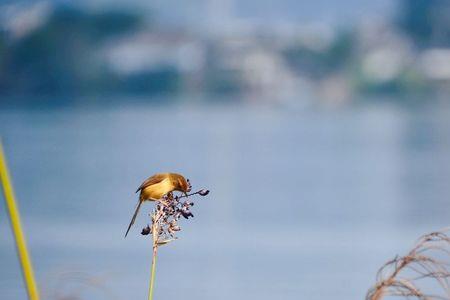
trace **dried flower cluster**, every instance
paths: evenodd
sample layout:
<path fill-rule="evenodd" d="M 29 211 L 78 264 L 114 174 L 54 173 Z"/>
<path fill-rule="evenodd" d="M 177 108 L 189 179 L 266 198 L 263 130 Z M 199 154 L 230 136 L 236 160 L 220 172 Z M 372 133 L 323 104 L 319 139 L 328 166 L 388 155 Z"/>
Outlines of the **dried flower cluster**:
<path fill-rule="evenodd" d="M 366 296 L 366 300 L 379 300 L 389 296 L 400 296 L 407 299 L 414 298 L 426 300 L 431 299 L 450 299 L 450 287 L 449 283 L 450 273 L 450 238 L 446 233 L 448 229 L 443 231 L 430 233 L 421 237 L 414 248 L 405 256 L 401 257 L 397 257 L 387 263 L 378 271 L 377 278 L 377 284 L 369 290 Z M 424 292 L 430 290 L 434 292 Z"/>
<path fill-rule="evenodd" d="M 151 215 L 152 224 L 144 228 L 141 233 L 143 235 L 147 235 L 152 234 L 153 240 L 156 246 L 167 244 L 167 243 L 176 239 L 175 233 L 181 230 L 181 228 L 178 224 L 178 220 L 182 217 L 188 219 L 194 216 L 191 211 L 191 209 L 195 204 L 189 198 L 192 196 L 197 194 L 201 196 L 205 196 L 209 194 L 209 190 L 202 189 L 194 193 L 177 196 L 172 193 L 167 194 L 164 198 L 156 202 L 156 206 Z"/>
<path fill-rule="evenodd" d="M 191 209 L 194 204 L 188 197 L 195 195 L 205 196 L 209 194 L 209 190 L 203 189 L 196 192 L 188 194 L 191 190 L 191 185 L 188 179 L 187 181 L 188 187 L 186 192 L 181 195 L 176 195 L 172 192 L 170 192 L 163 198 L 156 202 L 155 208 L 150 216 L 152 223 L 143 229 L 141 233 L 143 235 L 152 235 L 153 249 L 152 264 L 149 288 L 148 299 L 152 300 L 153 296 L 155 277 L 155 269 L 158 246 L 164 245 L 176 239 L 175 233 L 181 230 L 178 222 L 181 217 L 188 219 L 193 216 Z"/>

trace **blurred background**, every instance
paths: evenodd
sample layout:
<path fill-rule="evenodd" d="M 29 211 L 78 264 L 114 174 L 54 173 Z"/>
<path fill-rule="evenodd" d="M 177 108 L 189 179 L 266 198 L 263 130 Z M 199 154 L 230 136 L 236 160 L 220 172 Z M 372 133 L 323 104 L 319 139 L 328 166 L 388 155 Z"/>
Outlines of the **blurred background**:
<path fill-rule="evenodd" d="M 441 0 L 357 0 L 338 1 L 270 0 L 119 1 L 0 1 L 0 132 L 7 155 L 28 241 L 43 299 L 146 299 L 151 259 L 151 241 L 138 233 L 149 221 L 146 216 L 152 206 L 147 203 L 127 239 L 123 237 L 137 200 L 134 191 L 146 177 L 161 171 L 181 172 L 190 179 L 194 189 L 210 188 L 210 196 L 195 200 L 194 219 L 183 222 L 178 241 L 160 249 L 157 270 L 155 299 L 328 299 L 363 299 L 368 288 L 374 283 L 377 269 L 388 260 L 409 250 L 419 235 L 450 225 L 450 108 L 450 1 Z M 0 288 L 2 300 L 26 299 L 26 293 L 3 200 L 0 204 Z"/>

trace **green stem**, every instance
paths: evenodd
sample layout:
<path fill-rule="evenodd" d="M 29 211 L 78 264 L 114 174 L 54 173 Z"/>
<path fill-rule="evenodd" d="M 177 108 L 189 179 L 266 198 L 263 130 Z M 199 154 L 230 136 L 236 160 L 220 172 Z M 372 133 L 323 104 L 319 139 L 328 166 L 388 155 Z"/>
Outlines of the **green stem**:
<path fill-rule="evenodd" d="M 148 297 L 148 300 L 152 300 L 153 298 L 154 283 L 155 277 L 156 262 L 157 254 L 157 247 L 156 243 L 153 247 L 153 253 L 152 264 L 150 281 Z"/>

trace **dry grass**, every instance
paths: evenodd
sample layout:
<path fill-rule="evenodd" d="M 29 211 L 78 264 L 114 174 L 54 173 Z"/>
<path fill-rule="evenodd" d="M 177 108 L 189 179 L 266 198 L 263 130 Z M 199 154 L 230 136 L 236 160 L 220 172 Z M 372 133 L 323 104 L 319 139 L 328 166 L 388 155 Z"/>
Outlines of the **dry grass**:
<path fill-rule="evenodd" d="M 450 271 L 450 237 L 448 236 L 449 228 L 445 230 L 428 234 L 421 237 L 411 251 L 405 256 L 398 256 L 381 267 L 377 274 L 377 283 L 368 292 L 366 296 L 366 300 L 379 300 L 394 297 L 402 297 L 407 299 L 414 298 L 426 300 L 433 299 L 450 299 L 450 287 L 449 283 Z"/>

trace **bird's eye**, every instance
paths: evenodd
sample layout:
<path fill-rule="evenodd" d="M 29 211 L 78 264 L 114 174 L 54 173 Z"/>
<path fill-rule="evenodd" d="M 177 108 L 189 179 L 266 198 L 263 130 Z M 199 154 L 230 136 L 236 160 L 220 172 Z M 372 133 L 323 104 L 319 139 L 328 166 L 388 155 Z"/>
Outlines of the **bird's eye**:
<path fill-rule="evenodd" d="M 188 192 L 191 191 L 192 186 L 191 185 L 189 179 L 185 180 L 187 181 L 187 190 Z"/>

